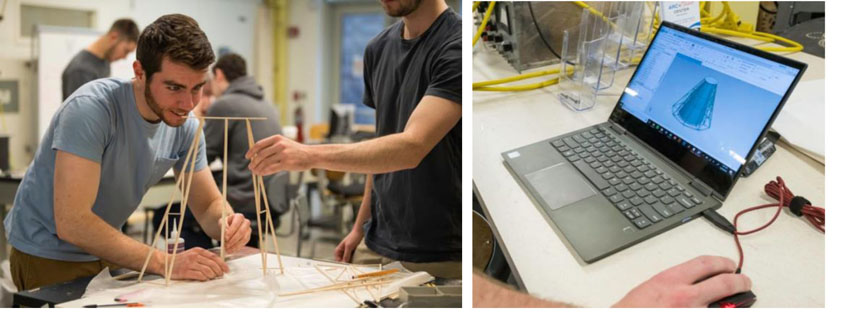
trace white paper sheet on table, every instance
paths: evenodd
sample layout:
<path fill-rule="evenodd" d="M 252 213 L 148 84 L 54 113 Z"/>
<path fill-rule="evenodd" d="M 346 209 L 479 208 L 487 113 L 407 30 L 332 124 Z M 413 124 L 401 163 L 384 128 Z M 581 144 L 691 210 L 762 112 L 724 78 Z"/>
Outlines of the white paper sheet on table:
<path fill-rule="evenodd" d="M 801 148 L 823 161 L 825 153 L 824 117 L 825 113 L 825 83 L 823 78 L 818 80 L 804 81 L 799 82 L 772 126 L 775 131 L 779 132 L 782 137 L 791 144 Z"/>
<path fill-rule="evenodd" d="M 90 304 L 106 304 L 115 303 L 114 298 L 125 295 L 129 297 L 128 302 L 140 302 L 151 307 L 354 307 L 358 304 L 349 296 L 340 291 L 331 291 L 291 296 L 279 296 L 279 294 L 326 286 L 333 283 L 313 267 L 340 265 L 293 257 L 282 257 L 286 274 L 280 275 L 276 256 L 269 255 L 267 277 L 262 277 L 262 264 L 260 255 L 256 254 L 227 262 L 231 271 L 222 278 L 205 282 L 183 281 L 172 281 L 170 286 L 166 287 L 163 279 L 151 280 L 138 283 L 122 282 L 105 277 L 96 277 L 97 281 L 88 286 L 87 295 L 81 299 L 58 305 L 58 307 L 79 307 Z M 364 289 L 356 289 L 349 291 L 360 301 L 369 300 L 390 295 L 397 292 L 401 286 L 421 285 L 434 279 L 424 272 L 414 273 L 401 272 L 396 275 L 399 280 L 374 290 Z M 364 266 L 352 265 L 353 271 L 361 273 L 378 271 L 378 266 Z"/>

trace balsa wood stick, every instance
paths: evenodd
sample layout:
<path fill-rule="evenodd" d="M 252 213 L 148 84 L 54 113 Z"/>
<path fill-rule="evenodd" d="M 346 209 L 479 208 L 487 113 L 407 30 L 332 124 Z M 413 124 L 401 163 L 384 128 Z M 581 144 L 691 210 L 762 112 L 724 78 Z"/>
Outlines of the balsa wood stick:
<path fill-rule="evenodd" d="M 257 179 L 257 175 L 252 173 L 252 183 L 256 190 L 255 196 L 258 226 L 258 232 L 261 237 L 261 240 L 259 245 L 261 250 L 261 258 L 263 262 L 263 275 L 267 274 L 267 270 L 268 264 L 267 260 L 268 252 L 267 248 L 268 240 L 268 228 L 265 222 L 265 216 L 260 216 L 263 214 L 260 203 L 261 199 L 260 194 L 262 186 L 259 179 Z M 253 147 L 255 144 L 251 125 L 249 120 L 246 120 L 247 137 L 249 144 L 249 149 Z"/>
<path fill-rule="evenodd" d="M 358 279 L 371 277 L 382 276 L 386 275 L 393 274 L 399 271 L 399 269 L 389 269 L 387 270 L 378 271 L 374 272 L 364 273 L 353 276 L 353 279 Z"/>
<path fill-rule="evenodd" d="M 161 222 L 157 230 L 153 234 L 153 238 L 146 258 L 137 281 L 141 282 L 144 275 L 149 262 L 154 252 L 157 241 L 162 229 L 164 228 L 168 219 L 169 214 L 168 213 L 174 200 L 175 200 L 176 190 L 171 193 L 171 198 Z M 180 175 L 179 181 L 176 183 L 181 183 L 182 179 Z"/>
<path fill-rule="evenodd" d="M 176 231 L 178 236 L 181 232 L 181 228 L 184 218 L 183 214 L 187 204 L 187 198 L 191 185 L 191 174 L 186 175 L 186 170 L 192 173 L 196 160 L 196 154 L 200 137 L 202 133 L 203 123 L 204 119 L 199 119 L 200 123 L 192 141 L 192 149 L 191 154 L 186 154 L 186 159 L 179 176 L 181 194 L 180 205 L 180 229 Z M 168 238 L 167 231 L 165 228 L 165 251 L 166 255 L 165 268 L 165 275 L 166 285 L 169 286 L 173 268 L 171 261 L 171 255 L 168 249 Z M 190 161 L 193 166 L 189 169 L 187 165 Z M 170 215 L 169 209 L 165 214 L 166 217 Z M 193 157 L 189 157 L 189 155 L 193 155 Z"/>
<path fill-rule="evenodd" d="M 259 190 L 262 195 L 263 203 L 265 207 L 266 217 L 266 235 L 268 238 L 269 230 L 271 230 L 272 239 L 276 254 L 278 259 L 279 267 L 281 274 L 284 274 L 284 269 L 280 253 L 276 235 L 271 216 L 271 211 L 268 202 L 266 189 L 264 183 L 262 176 L 256 176 L 259 181 Z M 249 147 L 254 147 L 254 140 L 253 133 L 249 124 L 248 129 Z"/>
<path fill-rule="evenodd" d="M 227 221 L 226 220 L 227 191 L 228 161 L 228 144 L 229 140 L 228 135 L 228 119 L 224 119 L 224 152 L 222 158 L 223 162 L 222 181 L 222 197 L 221 226 L 221 246 L 220 255 L 223 261 L 225 257 L 226 246 L 225 235 Z"/>
<path fill-rule="evenodd" d="M 266 210 L 266 220 L 268 225 L 268 229 L 271 230 L 271 233 L 275 250 L 278 260 L 280 271 L 283 276 L 284 270 L 282 259 L 277 241 L 277 237 L 275 233 L 275 229 L 273 225 L 271 214 L 267 198 L 267 193 L 264 185 L 262 176 L 257 176 L 259 180 L 260 188 L 263 200 Z M 268 230 L 267 233 L 268 236 Z"/>
<path fill-rule="evenodd" d="M 336 283 L 335 279 L 334 279 L 328 275 L 325 271 L 321 269 L 315 264 L 312 266 L 321 274 L 331 282 L 334 284 L 335 283 Z"/>
<path fill-rule="evenodd" d="M 182 212 L 187 204 L 183 202 L 183 199 L 187 198 L 187 192 L 190 191 L 191 184 L 190 174 L 186 176 L 186 171 L 188 168 L 188 164 L 192 158 L 187 155 L 181 170 L 178 174 L 177 184 L 181 195 L 180 202 Z M 165 275 L 166 285 L 169 285 L 170 274 L 172 276 L 172 266 L 170 263 L 170 255 L 168 249 L 167 250 L 168 238 L 167 229 L 165 229 Z M 203 121 L 202 119 L 192 141 L 192 148 L 197 149 L 200 137 L 202 134 Z M 165 217 L 167 217 L 171 214 L 170 209 L 174 201 L 171 201 L 168 205 L 168 207 L 165 213 Z M 193 171 L 193 167 L 192 169 L 187 171 Z M 196 163 L 196 157 L 194 161 Z"/>
<path fill-rule="evenodd" d="M 279 296 L 290 296 L 321 292 L 354 288 L 358 288 L 362 287 L 382 285 L 390 283 L 395 280 L 380 280 L 380 281 L 365 283 L 357 283 L 342 285 L 341 284 L 326 286 L 318 288 L 285 293 L 279 294 Z"/>
<path fill-rule="evenodd" d="M 258 244 L 260 248 L 264 248 L 264 244 L 262 228 L 261 221 L 262 223 L 260 212 L 261 211 L 260 204 L 259 188 L 258 188 L 256 176 L 252 172 L 252 179 L 253 183 L 256 213 L 258 224 L 257 223 L 258 233 Z M 246 119 L 246 126 L 249 148 L 253 146 L 254 142 L 253 137 L 250 120 Z M 261 253 L 261 259 L 263 270 L 263 275 L 266 275 L 267 263 L 264 250 Z"/>
<path fill-rule="evenodd" d="M 141 282 L 151 258 L 155 248 L 156 243 L 161 231 L 165 226 L 172 206 L 175 200 L 175 190 L 171 194 L 171 198 L 168 204 L 162 221 L 158 229 L 154 234 L 151 246 L 144 264 L 138 278 L 138 282 Z M 183 188 L 184 177 L 184 173 L 189 162 L 190 158 L 186 157 L 181 170 L 178 176 L 176 184 L 181 194 L 185 188 Z M 197 145 L 199 138 L 199 131 L 197 132 L 192 140 L 192 145 Z M 167 265 L 165 262 L 165 275 L 167 272 Z M 167 243 L 165 241 L 165 248 L 167 247 Z"/>
<path fill-rule="evenodd" d="M 198 143 L 205 121 L 204 119 L 200 119 L 197 131 L 195 134 L 196 138 L 193 142 L 193 147 L 192 165 L 188 168 L 188 178 L 187 187 L 184 191 L 184 196 L 181 203 L 179 224 L 176 236 L 174 239 L 174 245 L 178 242 L 178 238 L 184 222 L 184 217 L 188 203 L 188 199 L 193 179 L 194 167 L 197 161 L 197 157 L 199 152 L 199 145 Z M 176 258 L 177 250 L 174 249 L 170 257 L 169 269 L 167 275 L 167 285 L 169 286 Z M 185 172 L 181 173 L 185 175 Z"/>

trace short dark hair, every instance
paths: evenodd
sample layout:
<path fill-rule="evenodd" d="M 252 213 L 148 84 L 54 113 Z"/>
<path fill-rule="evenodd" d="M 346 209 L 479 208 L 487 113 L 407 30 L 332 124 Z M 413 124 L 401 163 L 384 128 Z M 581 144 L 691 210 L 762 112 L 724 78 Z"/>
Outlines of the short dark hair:
<path fill-rule="evenodd" d="M 162 62 L 165 57 L 176 63 L 181 63 L 195 70 L 206 70 L 215 60 L 213 51 L 206 35 L 193 18 L 180 14 L 168 14 L 160 17 L 144 29 L 137 43 L 136 58 L 141 64 L 147 77 L 147 82 L 151 80 L 152 74 L 160 71 Z"/>
<path fill-rule="evenodd" d="M 244 59 L 239 55 L 234 53 L 229 53 L 219 58 L 213 67 L 213 69 L 220 69 L 224 74 L 227 80 L 228 81 L 232 81 L 237 78 L 247 75 L 246 63 Z"/>
<path fill-rule="evenodd" d="M 108 32 L 117 32 L 124 40 L 128 41 L 137 42 L 140 33 L 137 25 L 134 21 L 130 19 L 125 18 L 123 19 L 119 19 L 114 22 Z"/>

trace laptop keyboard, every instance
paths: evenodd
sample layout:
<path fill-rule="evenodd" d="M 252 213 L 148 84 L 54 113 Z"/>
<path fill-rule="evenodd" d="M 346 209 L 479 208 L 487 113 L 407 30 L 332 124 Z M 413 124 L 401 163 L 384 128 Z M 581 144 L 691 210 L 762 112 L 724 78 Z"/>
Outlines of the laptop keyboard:
<path fill-rule="evenodd" d="M 624 144 L 616 137 L 606 133 L 604 128 L 595 128 L 585 132 L 581 132 L 550 143 L 573 165 L 590 180 L 595 187 L 620 210 L 622 214 L 636 226 L 642 229 L 702 203 L 702 201 L 661 170 Z"/>

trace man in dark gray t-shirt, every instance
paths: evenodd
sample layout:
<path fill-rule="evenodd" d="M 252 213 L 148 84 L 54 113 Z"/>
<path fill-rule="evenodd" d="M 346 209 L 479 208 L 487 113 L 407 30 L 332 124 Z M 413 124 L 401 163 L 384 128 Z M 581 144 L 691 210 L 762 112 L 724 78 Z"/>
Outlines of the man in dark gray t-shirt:
<path fill-rule="evenodd" d="M 131 52 L 136 50 L 136 44 L 139 33 L 137 25 L 131 19 L 120 19 L 115 21 L 109 31 L 87 47 L 74 56 L 64 70 L 62 76 L 62 96 L 64 101 L 76 90 L 84 84 L 90 81 L 110 77 L 110 63 L 124 58 Z"/>
<path fill-rule="evenodd" d="M 403 18 L 384 30 L 367 45 L 364 57 L 365 104 L 376 109 L 376 139 L 350 144 L 303 145 L 279 136 L 262 139 L 246 156 L 252 159 L 249 168 L 256 174 L 266 175 L 282 170 L 304 170 L 308 168 L 318 168 L 367 174 L 364 197 L 352 230 L 336 249 L 335 258 L 340 261 L 362 263 L 399 261 L 410 271 L 425 271 L 437 277 L 460 278 L 462 257 L 461 158 L 462 146 L 461 113 L 462 63 L 461 18 L 441 0 L 394 0 L 381 3 L 387 15 Z"/>

